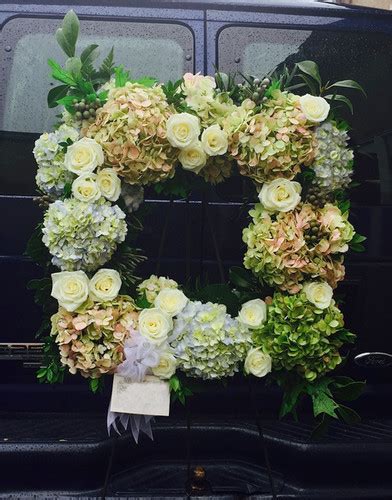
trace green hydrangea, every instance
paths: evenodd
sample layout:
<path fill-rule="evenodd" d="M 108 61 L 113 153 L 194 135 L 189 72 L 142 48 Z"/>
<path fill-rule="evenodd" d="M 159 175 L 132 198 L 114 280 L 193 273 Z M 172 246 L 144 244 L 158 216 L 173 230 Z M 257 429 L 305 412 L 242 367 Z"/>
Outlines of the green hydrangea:
<path fill-rule="evenodd" d="M 102 198 L 94 203 L 87 203 L 74 199 L 58 200 L 50 205 L 44 216 L 43 235 L 43 241 L 52 256 L 52 263 L 63 270 L 70 271 L 79 270 L 94 271 L 109 261 L 118 244 L 124 241 L 127 231 L 124 212 L 116 205 L 113 206 Z"/>
<path fill-rule="evenodd" d="M 225 305 L 210 303 L 197 302 L 190 302 L 177 317 L 174 322 L 173 333 L 169 340 L 177 359 L 179 368 L 189 376 L 207 379 L 214 379 L 232 376 L 238 371 L 240 362 L 244 360 L 252 342 L 250 331 L 227 313 Z"/>
<path fill-rule="evenodd" d="M 304 292 L 294 295 L 286 295 L 278 292 L 273 295 L 272 302 L 268 309 L 268 317 L 262 328 L 255 335 L 256 344 L 262 347 L 264 351 L 270 355 L 273 361 L 273 370 L 280 370 L 295 371 L 309 381 L 313 381 L 318 377 L 336 368 L 343 361 L 338 351 L 345 342 L 353 342 L 356 336 L 345 330 L 343 316 L 333 300 L 328 308 L 321 310 L 308 301 Z"/>

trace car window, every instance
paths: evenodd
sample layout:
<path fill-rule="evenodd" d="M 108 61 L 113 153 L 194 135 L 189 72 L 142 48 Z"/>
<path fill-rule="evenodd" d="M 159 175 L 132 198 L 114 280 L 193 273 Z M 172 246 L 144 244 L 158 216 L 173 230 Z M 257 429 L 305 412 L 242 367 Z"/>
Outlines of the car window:
<path fill-rule="evenodd" d="M 0 113 L 2 117 L 1 129 L 5 131 L 40 133 L 51 128 L 56 119 L 57 109 L 48 110 L 45 105 L 47 93 L 51 86 L 57 85 L 49 77 L 48 57 L 62 62 L 65 58 L 60 49 L 53 41 L 53 35 L 59 25 L 59 19 L 27 18 L 18 17 L 10 20 L 2 30 L 2 46 L 4 50 L 2 56 L 3 85 L 5 89 Z M 152 75 L 163 81 L 180 78 L 184 72 L 193 71 L 193 35 L 190 29 L 182 25 L 174 23 L 155 23 L 121 22 L 109 20 L 100 20 L 88 21 L 84 20 L 80 37 L 79 46 L 82 51 L 89 44 L 95 43 L 99 45 L 101 53 L 100 60 L 104 59 L 113 45 L 115 49 L 115 61 L 132 70 L 132 76 Z"/>

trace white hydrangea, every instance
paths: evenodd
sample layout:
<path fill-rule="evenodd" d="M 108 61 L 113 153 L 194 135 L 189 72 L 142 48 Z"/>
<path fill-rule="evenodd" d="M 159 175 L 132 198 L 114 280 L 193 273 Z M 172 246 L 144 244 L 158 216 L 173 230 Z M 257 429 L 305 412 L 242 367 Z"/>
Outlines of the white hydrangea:
<path fill-rule="evenodd" d="M 116 205 L 113 206 L 102 198 L 94 203 L 86 203 L 73 198 L 62 201 L 58 200 L 51 204 L 45 214 L 43 229 L 43 242 L 48 248 L 52 256 L 52 263 L 64 271 L 72 271 L 76 270 L 93 271 L 100 267 L 109 261 L 118 244 L 124 241 L 127 231 L 124 212 Z"/>
<path fill-rule="evenodd" d="M 54 165 L 52 166 L 40 166 L 37 171 L 35 179 L 38 187 L 41 191 L 53 198 L 58 198 L 63 194 L 64 190 L 66 184 L 70 183 L 74 180 L 75 176 L 70 172 L 63 167 L 59 165 Z"/>
<path fill-rule="evenodd" d="M 252 343 L 250 330 L 226 313 L 226 307 L 221 304 L 208 303 L 204 304 L 197 301 L 188 303 L 174 321 L 173 333 L 169 338 L 169 342 L 177 359 L 179 368 L 189 376 L 207 379 L 214 379 L 232 376 L 238 371 L 240 362 L 244 360 Z"/>
<path fill-rule="evenodd" d="M 338 129 L 332 122 L 327 122 L 316 128 L 316 136 L 318 144 L 316 157 L 312 167 L 315 173 L 315 177 L 313 183 L 321 188 L 321 190 L 327 193 L 343 188 L 347 187 L 351 181 L 353 170 L 352 162 L 353 158 L 353 151 L 348 148 L 348 135 L 347 131 Z"/>
<path fill-rule="evenodd" d="M 66 170 L 64 166 L 64 160 L 65 154 L 63 148 L 60 143 L 65 142 L 69 139 L 73 142 L 77 140 L 79 136 L 78 131 L 74 128 L 64 124 L 55 131 L 51 133 L 43 133 L 35 143 L 33 153 L 38 166 L 36 181 L 38 188 L 44 193 L 53 197 L 58 197 L 62 195 L 66 183 L 71 182 L 75 176 Z"/>
<path fill-rule="evenodd" d="M 178 283 L 171 279 L 161 276 L 151 275 L 149 278 L 141 282 L 137 289 L 139 294 L 141 295 L 145 294 L 147 301 L 151 304 L 153 304 L 160 291 L 164 289 L 178 289 Z"/>

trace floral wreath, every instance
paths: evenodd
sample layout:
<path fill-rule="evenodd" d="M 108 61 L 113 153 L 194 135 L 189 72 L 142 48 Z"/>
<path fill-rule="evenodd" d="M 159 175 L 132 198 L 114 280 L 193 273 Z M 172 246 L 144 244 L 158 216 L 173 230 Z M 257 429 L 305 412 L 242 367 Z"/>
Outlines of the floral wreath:
<path fill-rule="evenodd" d="M 311 396 L 315 415 L 324 421 L 340 417 L 349 422 L 358 416 L 341 402 L 359 395 L 362 384 L 348 378 L 327 375 L 342 362 L 341 346 L 354 342 L 355 335 L 345 329 L 343 316 L 333 297 L 333 290 L 344 277 L 344 254 L 351 248 L 360 252 L 365 238 L 356 233 L 348 218 L 349 203 L 347 193 L 353 175 L 353 152 L 348 146 L 348 125 L 338 115 L 339 104 L 352 108 L 349 98 L 338 93 L 340 88 L 363 89 L 351 79 L 322 85 L 317 65 L 311 61 L 298 62 L 290 72 L 286 67 L 262 79 L 244 75 L 242 84 L 220 71 L 213 77 L 187 73 L 181 80 L 162 85 L 152 78 L 133 79 L 123 67 L 114 65 L 113 48 L 97 70 L 93 64 L 98 54 L 96 45 L 90 45 L 79 56 L 74 56 L 80 23 L 74 11 L 67 13 L 55 37 L 68 58 L 64 67 L 49 59 L 53 78 L 62 83 L 48 93 L 48 107 L 65 107 L 55 131 L 41 135 L 34 145 L 40 204 L 45 207 L 44 219 L 29 241 L 27 253 L 45 268 L 45 277 L 30 283 L 46 315 L 38 335 L 45 336 L 44 365 L 36 374 L 41 382 L 62 382 L 65 372 L 84 376 L 94 392 L 100 389 L 105 375 L 121 374 L 133 382 L 143 382 L 148 375 L 168 382 L 172 395 L 182 402 L 192 392 L 188 381 L 195 377 L 207 380 L 228 378 L 240 371 L 248 376 L 272 378 L 284 391 L 281 415 L 295 412 L 302 395 Z M 215 185 L 236 174 L 251 180 L 260 200 L 249 213 L 252 222 L 242 231 L 246 249 L 243 268 L 233 268 L 219 304 L 208 288 L 186 289 L 170 278 L 153 275 L 141 281 L 134 272 L 145 257 L 131 245 L 140 224 L 137 213 L 146 185 L 174 196 L 204 182 Z M 307 87 L 311 93 L 298 96 L 293 90 Z M 132 417 L 119 415 L 125 427 Z M 110 413 L 110 424 L 114 424 L 118 414 Z"/>

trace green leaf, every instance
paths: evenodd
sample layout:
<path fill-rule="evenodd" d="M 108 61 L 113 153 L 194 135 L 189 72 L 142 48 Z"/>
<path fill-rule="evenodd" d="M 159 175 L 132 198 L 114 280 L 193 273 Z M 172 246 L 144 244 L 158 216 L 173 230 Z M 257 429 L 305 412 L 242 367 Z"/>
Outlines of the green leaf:
<path fill-rule="evenodd" d="M 308 60 L 296 63 L 296 66 L 304 73 L 308 75 L 312 78 L 317 81 L 320 87 L 321 85 L 321 79 L 318 66 L 314 61 L 313 61 Z"/>
<path fill-rule="evenodd" d="M 65 63 L 65 67 L 66 71 L 73 75 L 77 75 L 80 74 L 82 67 L 82 63 L 80 58 L 78 57 L 71 57 L 67 59 Z"/>
<path fill-rule="evenodd" d="M 109 53 L 103 61 L 99 69 L 100 74 L 102 75 L 104 79 L 109 80 L 111 76 L 114 72 L 114 48 L 112 47 Z"/>
<path fill-rule="evenodd" d="M 361 243 L 367 239 L 365 236 L 358 234 L 360 233 L 355 233 L 351 241 L 351 242 L 356 243 Z"/>
<path fill-rule="evenodd" d="M 51 59 L 48 60 L 48 65 L 51 67 L 52 71 L 52 76 L 53 78 L 66 84 L 66 85 L 73 86 L 75 85 L 75 81 L 73 75 L 64 70 L 58 63 Z"/>
<path fill-rule="evenodd" d="M 346 96 L 338 94 L 330 94 L 323 97 L 326 97 L 324 98 L 331 101 L 331 103 L 335 101 L 341 102 L 347 106 L 352 114 L 353 114 L 353 106 L 350 100 Z"/>
<path fill-rule="evenodd" d="M 138 297 L 135 301 L 136 306 L 139 308 L 144 309 L 151 308 L 152 306 L 152 305 L 147 299 L 146 294 L 147 293 L 143 292 L 143 295 Z"/>
<path fill-rule="evenodd" d="M 180 381 L 177 375 L 173 375 L 170 379 L 169 382 L 169 386 L 172 391 L 177 392 L 180 388 L 181 386 Z"/>
<path fill-rule="evenodd" d="M 246 289 L 251 288 L 255 285 L 256 280 L 251 272 L 241 267 L 237 266 L 232 266 L 229 271 L 229 278 L 231 283 L 240 288 Z"/>
<path fill-rule="evenodd" d="M 327 415 L 324 413 L 317 424 L 314 428 L 311 435 L 311 439 L 319 439 L 323 437 L 326 433 L 330 422 L 331 422 L 331 418 Z"/>
<path fill-rule="evenodd" d="M 279 414 L 279 417 L 282 418 L 288 414 L 292 413 L 295 414 L 295 409 L 298 404 L 300 397 L 303 393 L 305 382 L 301 382 L 289 388 L 287 386 L 284 391 L 283 398 Z"/>
<path fill-rule="evenodd" d="M 365 246 L 360 243 L 356 243 L 350 242 L 349 244 L 349 248 L 353 251 L 359 253 L 361 253 L 365 251 L 366 250 Z"/>
<path fill-rule="evenodd" d="M 49 261 L 50 263 L 50 255 L 46 247 L 42 241 L 42 224 L 39 224 L 35 229 L 27 243 L 25 252 L 24 254 L 31 258 L 35 262 L 42 266 L 46 266 Z"/>
<path fill-rule="evenodd" d="M 365 386 L 365 382 L 359 381 L 355 381 L 351 380 L 351 382 L 343 386 L 332 389 L 334 397 L 339 400 L 348 401 L 353 401 L 357 399 L 363 392 Z"/>
<path fill-rule="evenodd" d="M 129 80 L 130 82 L 130 76 L 129 72 L 125 70 L 123 66 L 122 65 L 115 68 L 114 67 L 115 79 L 115 87 L 117 88 L 125 86 L 125 85 Z"/>
<path fill-rule="evenodd" d="M 78 39 L 80 23 L 78 18 L 74 11 L 71 9 L 65 16 L 62 22 L 61 28 L 56 31 L 56 39 L 60 46 L 69 57 L 73 57 L 75 54 L 75 50 L 77 39 Z"/>
<path fill-rule="evenodd" d="M 312 95 L 319 95 L 320 92 L 319 92 L 315 83 L 312 79 L 307 76 L 303 74 L 300 74 L 299 76 L 305 83 L 309 90 Z"/>
<path fill-rule="evenodd" d="M 98 49 L 98 45 L 96 44 L 89 44 L 82 52 L 80 58 L 83 65 L 85 65 L 91 63 L 98 57 L 99 53 L 97 49 Z"/>
<path fill-rule="evenodd" d="M 323 413 L 324 413 L 334 418 L 337 418 L 336 409 L 338 407 L 337 403 L 325 392 L 321 391 L 312 395 L 313 411 L 315 417 Z"/>
<path fill-rule="evenodd" d="M 366 93 L 362 86 L 360 84 L 353 80 L 343 80 L 336 82 L 329 86 L 328 88 L 336 87 L 345 88 L 349 88 L 357 90 L 361 92 L 366 98 Z"/>
<path fill-rule="evenodd" d="M 66 96 L 68 91 L 69 87 L 68 85 L 60 85 L 51 89 L 48 94 L 47 99 L 48 106 L 49 108 L 53 108 L 57 106 L 58 105 L 57 101 L 62 98 Z"/>
<path fill-rule="evenodd" d="M 343 405 L 338 405 L 337 410 L 338 415 L 348 424 L 350 425 L 357 424 L 361 421 L 361 419 L 357 412 L 356 412 L 352 409 Z"/>
<path fill-rule="evenodd" d="M 343 214 L 347 212 L 350 208 L 351 204 L 349 199 L 344 199 L 346 200 L 342 200 L 338 203 L 338 207 Z"/>
<path fill-rule="evenodd" d="M 152 77 L 142 77 L 142 78 L 135 80 L 132 81 L 135 83 L 137 83 L 146 87 L 152 87 L 159 82 L 158 81 L 158 80 Z"/>
<path fill-rule="evenodd" d="M 102 391 L 104 387 L 104 381 L 103 377 L 101 377 L 99 378 L 89 379 L 89 387 L 91 391 L 95 394 L 98 392 L 102 392 Z"/>

